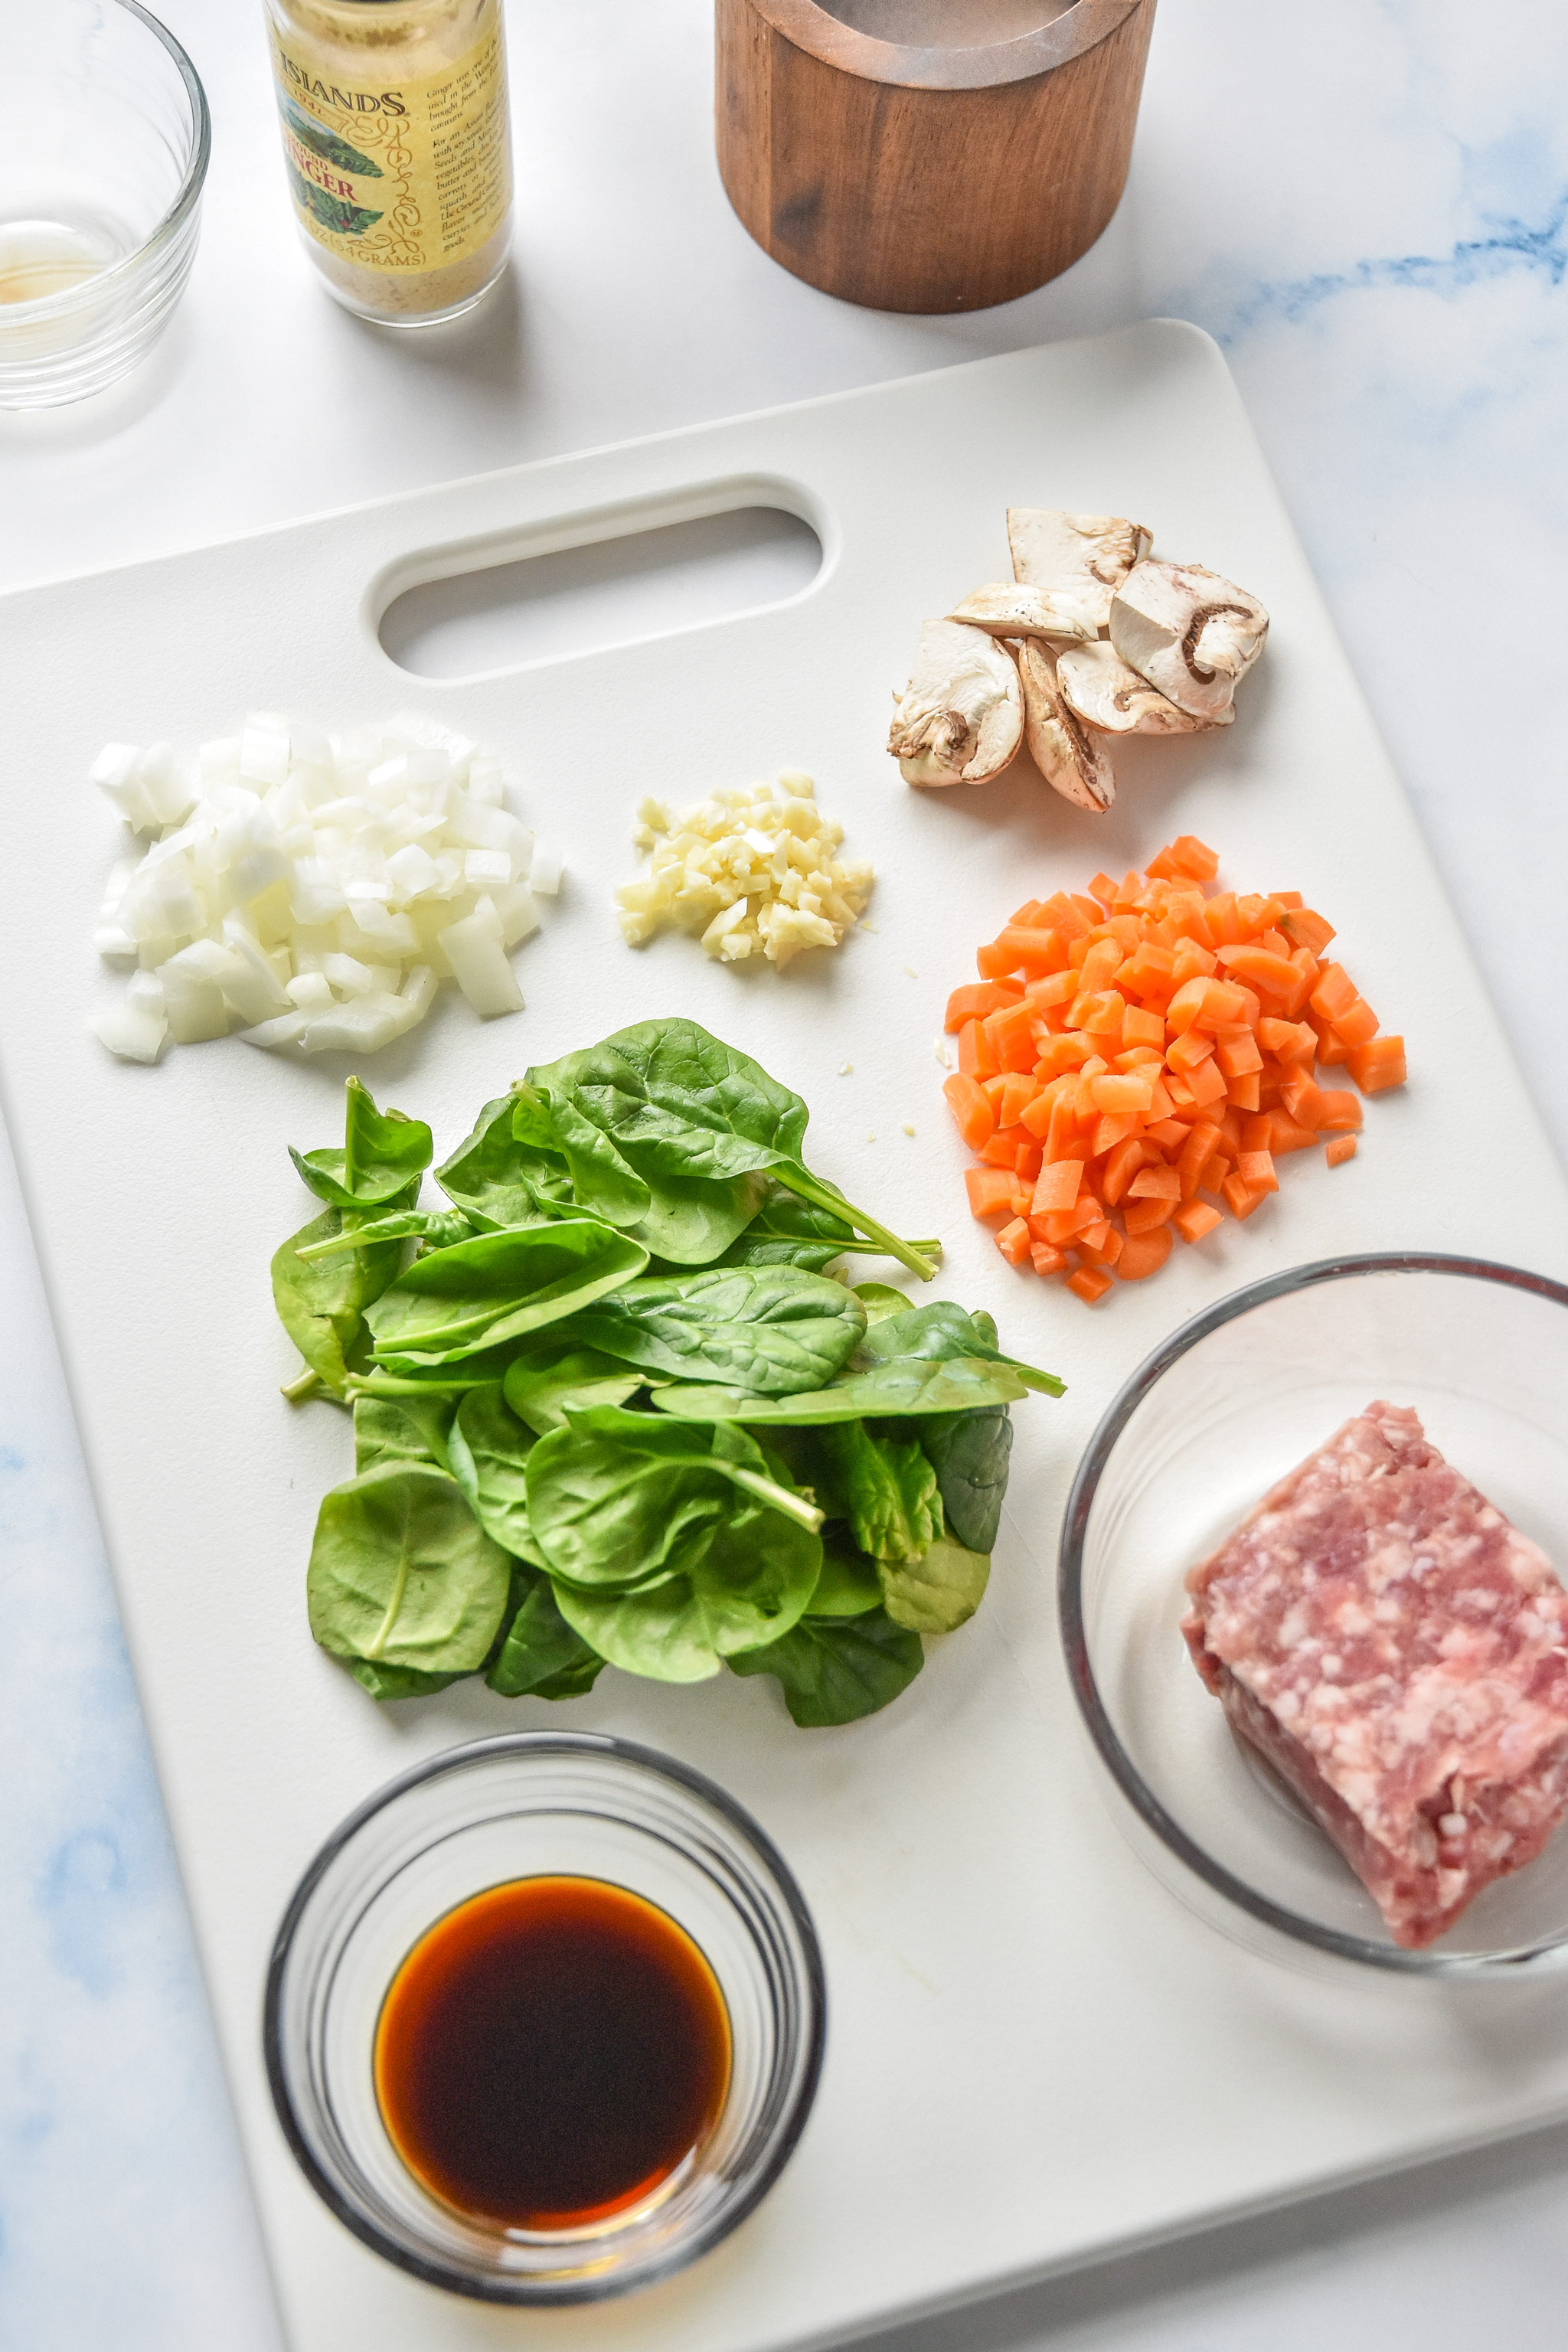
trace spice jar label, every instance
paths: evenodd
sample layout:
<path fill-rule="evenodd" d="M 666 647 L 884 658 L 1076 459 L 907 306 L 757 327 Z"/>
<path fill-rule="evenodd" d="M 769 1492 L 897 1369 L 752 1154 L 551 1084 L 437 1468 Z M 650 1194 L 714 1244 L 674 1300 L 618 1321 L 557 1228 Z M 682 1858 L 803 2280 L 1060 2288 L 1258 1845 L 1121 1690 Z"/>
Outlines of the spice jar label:
<path fill-rule="evenodd" d="M 287 171 L 296 211 L 306 232 L 342 260 L 376 271 L 419 274 L 459 262 L 480 250 L 504 220 L 511 198 L 504 59 L 499 21 L 475 46 L 437 74 L 384 88 L 360 87 L 312 64 L 308 50 L 284 39 L 269 26 Z"/>

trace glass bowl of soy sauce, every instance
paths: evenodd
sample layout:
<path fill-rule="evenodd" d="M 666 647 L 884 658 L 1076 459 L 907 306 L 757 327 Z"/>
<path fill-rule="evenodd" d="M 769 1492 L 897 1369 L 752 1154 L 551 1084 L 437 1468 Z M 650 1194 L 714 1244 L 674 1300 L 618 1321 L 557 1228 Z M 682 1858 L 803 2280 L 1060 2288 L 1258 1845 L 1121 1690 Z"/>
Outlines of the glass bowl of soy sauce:
<path fill-rule="evenodd" d="M 308 1869 L 282 1921 L 269 1969 L 263 2033 L 269 2082 L 281 2126 L 309 2180 L 342 2222 L 383 2256 L 432 2284 L 495 2303 L 543 2305 L 602 2300 L 665 2278 L 712 2248 L 752 2210 L 780 2173 L 805 2126 L 820 2073 L 826 2016 L 822 1961 L 809 1910 L 786 1865 L 754 1820 L 702 1774 L 610 1735 L 531 1733 L 492 1738 L 441 1754 L 387 1784 L 342 1825 Z"/>

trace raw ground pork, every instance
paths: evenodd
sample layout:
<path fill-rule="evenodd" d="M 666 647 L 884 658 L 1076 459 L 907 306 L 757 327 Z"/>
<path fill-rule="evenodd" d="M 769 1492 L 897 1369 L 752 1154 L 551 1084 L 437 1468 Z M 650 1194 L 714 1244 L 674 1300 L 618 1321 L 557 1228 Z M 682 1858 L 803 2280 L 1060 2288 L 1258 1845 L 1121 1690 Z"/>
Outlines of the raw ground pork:
<path fill-rule="evenodd" d="M 1194 1600 L 1182 1627 L 1200 1675 L 1223 1703 L 1233 1729 L 1264 1756 L 1312 1812 L 1376 1899 L 1398 1945 L 1418 1948 L 1445 1933 L 1482 1887 L 1535 1858 L 1568 1808 L 1568 1597 L 1546 1557 L 1427 1443 L 1415 1412 L 1375 1402 L 1285 1478 L 1186 1583 Z"/>

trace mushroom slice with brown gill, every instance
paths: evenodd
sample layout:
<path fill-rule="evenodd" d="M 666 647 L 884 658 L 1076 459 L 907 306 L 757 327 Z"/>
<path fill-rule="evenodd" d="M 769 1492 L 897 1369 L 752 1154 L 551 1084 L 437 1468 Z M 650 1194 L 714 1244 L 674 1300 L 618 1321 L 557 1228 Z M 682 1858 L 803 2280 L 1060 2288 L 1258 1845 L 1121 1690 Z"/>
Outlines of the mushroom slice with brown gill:
<path fill-rule="evenodd" d="M 1219 724 L 1230 709 L 1237 682 L 1259 656 L 1268 632 L 1268 615 L 1254 597 L 1221 576 L 1199 566 L 1144 560 L 1132 570 L 1112 600 L 1110 620 L 1110 642 L 1124 660 L 1160 692 L 1197 719 Z"/>
<path fill-rule="evenodd" d="M 1213 721 L 1202 719 L 1179 708 L 1125 663 L 1110 642 L 1099 641 L 1089 645 L 1065 646 L 1058 655 L 1057 666 L 1060 694 L 1076 714 L 1090 727 L 1111 735 L 1168 735 L 1206 730 L 1213 724 L 1230 724 L 1235 710 L 1229 707 Z"/>
<path fill-rule="evenodd" d="M 1092 637 L 1108 625 L 1112 595 L 1152 542 L 1146 528 L 1118 517 L 1070 514 L 1054 509 L 1008 509 L 1008 537 L 1016 581 L 1047 593 L 1058 604 L 1075 613 L 1085 625 L 1082 634 Z"/>
<path fill-rule="evenodd" d="M 1093 641 L 1096 631 L 1084 616 L 1081 604 L 1035 586 L 1016 583 L 992 583 L 971 593 L 946 617 L 954 622 L 978 627 L 994 635 L 1010 638 L 1035 636 L 1061 640 Z"/>
<path fill-rule="evenodd" d="M 1019 748 L 1024 724 L 1023 698 L 1016 661 L 1005 646 L 978 628 L 943 619 L 922 623 L 913 673 L 902 695 L 898 695 L 887 748 L 900 761 L 904 781 L 914 785 L 942 785 L 986 782 L 1008 765 Z"/>
<path fill-rule="evenodd" d="M 1092 739 L 1058 688 L 1057 657 L 1049 647 L 1033 639 L 1019 641 L 1016 659 L 1023 687 L 1026 736 L 1029 751 L 1043 778 L 1063 797 L 1086 809 L 1101 814 L 1111 805 L 1116 787 L 1109 752 Z"/>

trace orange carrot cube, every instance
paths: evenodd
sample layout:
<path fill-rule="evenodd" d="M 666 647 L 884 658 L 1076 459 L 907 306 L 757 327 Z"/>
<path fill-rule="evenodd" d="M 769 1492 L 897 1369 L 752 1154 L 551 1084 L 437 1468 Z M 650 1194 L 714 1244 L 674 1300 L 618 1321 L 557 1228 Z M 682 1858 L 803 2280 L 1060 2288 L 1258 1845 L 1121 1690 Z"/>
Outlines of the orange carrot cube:
<path fill-rule="evenodd" d="M 1372 1096 L 1405 1083 L 1407 1074 L 1404 1037 L 1391 1034 L 1353 1046 L 1345 1058 L 1352 1077 L 1364 1095 Z"/>
<path fill-rule="evenodd" d="M 1333 1168 L 1344 1163 L 1355 1156 L 1357 1150 L 1357 1138 L 1352 1134 L 1342 1134 L 1333 1138 L 1325 1145 L 1325 1158 L 1328 1167 Z"/>

